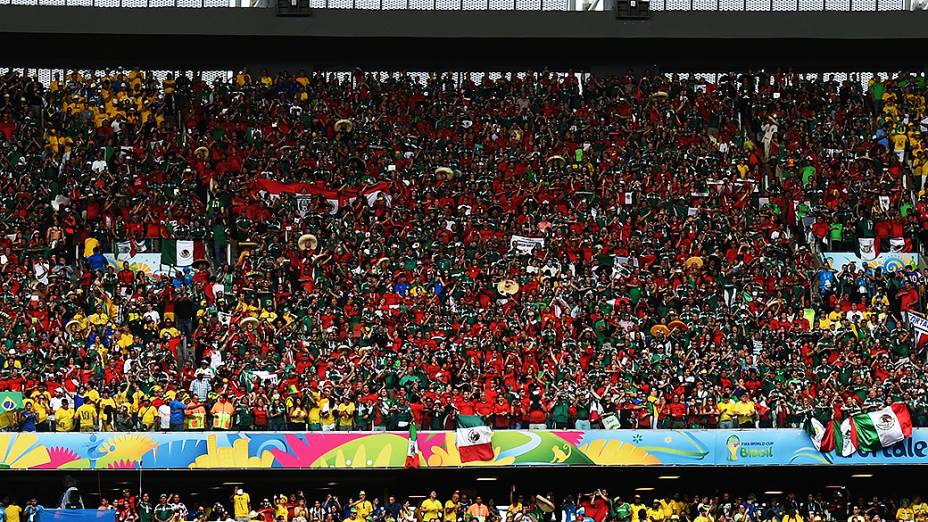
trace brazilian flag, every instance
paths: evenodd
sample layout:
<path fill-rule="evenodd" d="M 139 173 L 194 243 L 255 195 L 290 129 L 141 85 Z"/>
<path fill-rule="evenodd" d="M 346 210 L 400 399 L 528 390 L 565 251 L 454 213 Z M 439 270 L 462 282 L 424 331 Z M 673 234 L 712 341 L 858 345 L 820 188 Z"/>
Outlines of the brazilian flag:
<path fill-rule="evenodd" d="M 23 408 L 23 396 L 21 392 L 0 392 L 0 413 L 16 411 Z"/>

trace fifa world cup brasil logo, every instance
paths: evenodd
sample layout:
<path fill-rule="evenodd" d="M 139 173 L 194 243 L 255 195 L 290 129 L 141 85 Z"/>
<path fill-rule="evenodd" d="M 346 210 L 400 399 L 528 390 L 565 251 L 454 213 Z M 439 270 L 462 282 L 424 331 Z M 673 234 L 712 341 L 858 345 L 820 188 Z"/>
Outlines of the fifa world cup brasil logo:
<path fill-rule="evenodd" d="M 726 445 L 729 451 L 728 461 L 734 461 L 738 460 L 738 452 L 741 446 L 740 438 L 735 435 L 731 435 L 727 440 Z"/>

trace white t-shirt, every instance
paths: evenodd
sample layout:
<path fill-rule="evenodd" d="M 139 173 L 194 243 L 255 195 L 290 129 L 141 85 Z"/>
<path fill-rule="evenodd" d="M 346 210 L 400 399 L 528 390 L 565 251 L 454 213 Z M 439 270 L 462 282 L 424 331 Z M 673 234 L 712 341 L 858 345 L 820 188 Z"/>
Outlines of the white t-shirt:
<path fill-rule="evenodd" d="M 150 317 L 156 325 L 160 323 L 160 315 L 157 311 L 153 310 L 144 313 L 143 317 L 147 318 Z"/>
<path fill-rule="evenodd" d="M 50 267 L 48 262 L 43 260 L 38 262 L 34 263 L 34 270 L 35 276 L 38 281 L 44 285 L 48 285 L 48 275 Z"/>
<path fill-rule="evenodd" d="M 171 410 L 170 406 L 166 404 L 162 404 L 158 409 L 158 413 L 160 424 L 160 428 L 163 430 L 170 430 L 170 422 Z"/>
<path fill-rule="evenodd" d="M 107 169 L 107 164 L 105 160 L 94 160 L 91 165 L 91 170 L 96 173 L 102 172 Z"/>

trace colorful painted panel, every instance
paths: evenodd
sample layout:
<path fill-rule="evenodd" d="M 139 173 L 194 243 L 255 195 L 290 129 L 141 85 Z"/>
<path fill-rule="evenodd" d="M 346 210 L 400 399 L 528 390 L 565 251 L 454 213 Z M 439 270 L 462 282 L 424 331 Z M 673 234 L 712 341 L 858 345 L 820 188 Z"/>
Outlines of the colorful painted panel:
<path fill-rule="evenodd" d="M 178 469 L 273 468 L 290 469 L 323 468 L 357 469 L 370 468 L 403 468 L 407 447 L 407 433 L 333 432 L 328 433 L 238 432 L 206 433 L 174 432 L 168 433 L 0 433 L 0 469 Z M 462 464 L 454 442 L 454 432 L 419 432 L 420 467 L 497 466 L 676 466 L 840 465 L 853 464 L 928 464 L 928 430 L 916 429 L 912 437 L 892 447 L 874 453 L 859 452 L 847 458 L 816 452 L 802 430 L 759 430 L 675 431 L 671 430 L 501 431 L 493 433 L 494 461 Z"/>
<path fill-rule="evenodd" d="M 839 271 L 847 264 L 855 263 L 858 268 L 865 266 L 872 269 L 881 268 L 885 271 L 890 272 L 903 269 L 909 266 L 913 266 L 917 267 L 919 264 L 919 255 L 916 253 L 881 253 L 871 259 L 864 259 L 860 257 L 855 253 L 841 252 L 827 252 L 822 254 L 831 267 Z"/>

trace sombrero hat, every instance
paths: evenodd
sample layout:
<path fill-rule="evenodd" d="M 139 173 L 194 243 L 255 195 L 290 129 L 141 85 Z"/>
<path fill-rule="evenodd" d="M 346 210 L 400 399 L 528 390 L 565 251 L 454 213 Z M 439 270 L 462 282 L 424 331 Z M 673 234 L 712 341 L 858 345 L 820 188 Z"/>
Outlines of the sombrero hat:
<path fill-rule="evenodd" d="M 551 501 L 544 497 L 540 495 L 536 495 L 534 500 L 537 507 L 543 512 L 547 513 L 551 513 L 555 510 L 555 506 Z"/>
<path fill-rule="evenodd" d="M 194 152 L 195 157 L 200 158 L 198 159 L 204 160 L 209 157 L 209 149 L 205 146 L 201 146 L 196 148 Z"/>
<path fill-rule="evenodd" d="M 198 269 L 202 268 L 203 269 L 208 269 L 211 267 L 211 263 L 208 259 L 204 258 L 200 258 L 194 260 L 192 264 L 193 268 Z"/>
<path fill-rule="evenodd" d="M 505 295 L 514 295 L 519 292 L 520 286 L 516 281 L 510 279 L 506 279 L 501 281 L 497 284 L 497 289 L 500 294 Z"/>
<path fill-rule="evenodd" d="M 667 327 L 672 330 L 687 331 L 688 329 L 688 325 L 682 321 L 677 319 L 668 323 Z"/>
<path fill-rule="evenodd" d="M 650 330 L 651 335 L 657 337 L 659 333 L 664 336 L 668 335 L 670 333 L 670 329 L 666 325 L 662 324 L 657 324 L 652 326 Z"/>
<path fill-rule="evenodd" d="M 76 320 L 72 319 L 65 326 L 65 330 L 73 335 L 75 332 L 80 330 L 80 322 Z"/>
<path fill-rule="evenodd" d="M 704 260 L 700 257 L 694 256 L 687 259 L 685 263 L 686 268 L 690 268 L 694 266 L 697 268 L 702 268 L 704 264 Z"/>
<path fill-rule="evenodd" d="M 239 242 L 238 245 L 241 249 L 246 250 L 252 249 L 257 246 L 257 242 L 247 241 L 242 241 L 244 242 Z"/>
<path fill-rule="evenodd" d="M 239 323 L 242 328 L 244 328 L 248 326 L 255 327 L 256 327 L 258 323 L 258 319 L 253 317 L 244 317 Z"/>
<path fill-rule="evenodd" d="M 315 250 L 318 245 L 318 240 L 316 236 L 312 234 L 304 234 L 299 237 L 297 244 L 300 250 Z"/>
<path fill-rule="evenodd" d="M 566 163 L 565 157 L 558 155 L 553 155 L 548 157 L 546 161 L 547 165 L 557 167 L 563 167 Z"/>
<path fill-rule="evenodd" d="M 250 278 L 257 277 L 263 277 L 264 273 L 260 271 L 256 270 L 252 271 L 251 271 L 246 274 L 246 277 Z"/>
<path fill-rule="evenodd" d="M 348 159 L 348 165 L 357 169 L 362 170 L 366 168 L 366 162 L 361 158 L 357 156 L 353 156 Z"/>
<path fill-rule="evenodd" d="M 335 124 L 335 130 L 342 132 L 351 132 L 353 128 L 353 122 L 349 119 L 339 119 Z"/>
<path fill-rule="evenodd" d="M 454 177 L 454 171 L 450 168 L 445 166 L 436 168 L 435 173 L 436 177 L 441 178 L 445 178 L 450 179 Z"/>
<path fill-rule="evenodd" d="M 513 143 L 521 142 L 523 137 L 523 133 L 521 129 L 517 127 L 513 127 L 515 128 L 510 129 L 509 134 L 510 141 Z"/>

